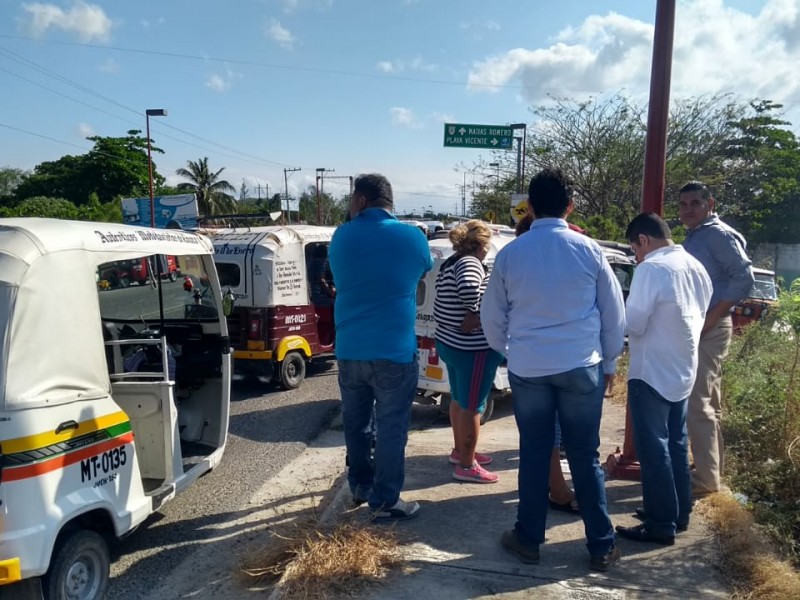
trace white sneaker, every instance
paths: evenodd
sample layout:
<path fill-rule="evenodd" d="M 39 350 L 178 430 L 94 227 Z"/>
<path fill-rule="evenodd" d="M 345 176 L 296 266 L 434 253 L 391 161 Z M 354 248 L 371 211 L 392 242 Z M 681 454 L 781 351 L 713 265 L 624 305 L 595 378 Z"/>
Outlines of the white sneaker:
<path fill-rule="evenodd" d="M 370 520 L 374 522 L 405 521 L 414 518 L 418 515 L 421 505 L 417 502 L 406 502 L 399 498 L 396 503 L 388 508 L 384 507 L 373 512 L 370 516 Z"/>

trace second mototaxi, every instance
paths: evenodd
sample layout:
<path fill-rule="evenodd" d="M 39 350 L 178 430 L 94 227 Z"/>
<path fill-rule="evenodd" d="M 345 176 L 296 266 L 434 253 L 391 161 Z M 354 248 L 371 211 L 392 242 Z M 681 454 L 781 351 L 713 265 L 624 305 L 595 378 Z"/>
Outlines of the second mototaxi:
<path fill-rule="evenodd" d="M 276 377 L 285 389 L 297 388 L 305 378 L 307 362 L 320 355 L 333 355 L 335 337 L 332 303 L 314 302 L 309 270 L 317 272 L 313 261 L 324 261 L 335 228 L 298 225 L 230 229 L 208 232 L 214 247 L 214 259 L 226 299 L 229 333 L 234 355 L 235 373 L 264 376 L 270 380 Z"/>

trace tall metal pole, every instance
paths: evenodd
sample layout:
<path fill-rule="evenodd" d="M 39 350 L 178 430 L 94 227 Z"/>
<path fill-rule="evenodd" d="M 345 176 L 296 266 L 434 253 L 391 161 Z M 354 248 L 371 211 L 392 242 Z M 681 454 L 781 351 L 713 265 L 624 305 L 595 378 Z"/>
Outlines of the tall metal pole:
<path fill-rule="evenodd" d="M 285 186 L 285 192 L 287 215 L 287 223 L 290 223 L 290 206 L 288 190 L 288 172 L 293 172 L 300 171 L 302 168 L 284 168 Z M 298 219 L 299 221 L 299 214 Z"/>
<path fill-rule="evenodd" d="M 676 0 L 658 0 L 655 24 L 648 118 L 641 206 L 642 212 L 653 212 L 661 215 L 663 211 L 663 200 L 665 184 L 665 167 L 672 59 Z"/>
<path fill-rule="evenodd" d="M 150 199 L 150 226 L 155 229 L 154 193 L 153 182 L 151 150 L 150 129 L 149 119 L 150 117 L 149 112 L 146 112 L 146 131 L 147 139 L 148 161 L 149 201 Z"/>
<path fill-rule="evenodd" d="M 522 147 L 523 137 L 515 137 L 513 138 L 517 140 L 517 155 L 516 174 L 516 178 L 517 186 L 516 184 L 517 193 L 522 193 L 522 184 L 521 165 Z"/>
<path fill-rule="evenodd" d="M 651 73 L 650 98 L 649 103 L 641 207 L 642 213 L 651 212 L 661 215 L 663 211 L 663 200 L 665 184 L 665 170 L 671 72 L 676 0 L 657 0 Z M 622 452 L 618 451 L 609 456 L 606 463 L 607 471 L 611 476 L 627 479 L 640 479 L 640 466 L 637 460 L 629 409 L 626 405 L 625 435 Z"/>
<path fill-rule="evenodd" d="M 464 172 L 463 175 L 462 198 L 462 216 L 466 217 L 466 172 Z"/>
<path fill-rule="evenodd" d="M 520 192 L 524 189 L 525 183 L 525 166 L 527 146 L 527 125 L 523 129 L 523 138 L 522 145 L 523 143 L 522 158 L 521 170 L 522 176 L 522 184 Z"/>
<path fill-rule="evenodd" d="M 153 187 L 153 175 L 151 150 L 150 127 L 149 120 L 151 116 L 167 116 L 167 111 L 164 109 L 146 109 L 145 113 L 146 117 L 146 132 L 147 140 L 148 162 L 148 175 L 150 203 L 150 226 L 155 228 L 154 192 Z"/>
<path fill-rule="evenodd" d="M 321 208 L 320 185 L 320 180 L 321 178 L 319 169 L 317 169 L 316 184 L 316 194 L 317 216 L 317 225 L 321 225 Z"/>

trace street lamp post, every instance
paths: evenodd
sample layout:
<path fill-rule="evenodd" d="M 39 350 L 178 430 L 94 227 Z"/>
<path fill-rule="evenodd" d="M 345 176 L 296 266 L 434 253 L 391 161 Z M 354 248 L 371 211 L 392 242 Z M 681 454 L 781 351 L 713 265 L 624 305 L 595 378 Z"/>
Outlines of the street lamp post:
<path fill-rule="evenodd" d="M 496 169 L 496 173 L 497 185 L 499 189 L 500 181 L 500 166 L 501 166 L 499 162 L 493 162 L 488 164 L 489 167 L 495 167 Z"/>
<path fill-rule="evenodd" d="M 149 186 L 150 208 L 150 224 L 154 229 L 155 225 L 154 195 L 153 184 L 153 176 L 151 152 L 150 125 L 150 116 L 167 116 L 167 111 L 164 109 L 146 109 L 146 130 L 147 138 L 148 160 L 148 174 Z"/>
<path fill-rule="evenodd" d="M 525 174 L 525 152 L 526 148 L 527 126 L 525 123 L 515 123 L 510 125 L 513 130 L 522 129 L 522 137 L 513 136 L 518 141 L 517 156 L 517 193 L 523 193 L 523 182 Z"/>

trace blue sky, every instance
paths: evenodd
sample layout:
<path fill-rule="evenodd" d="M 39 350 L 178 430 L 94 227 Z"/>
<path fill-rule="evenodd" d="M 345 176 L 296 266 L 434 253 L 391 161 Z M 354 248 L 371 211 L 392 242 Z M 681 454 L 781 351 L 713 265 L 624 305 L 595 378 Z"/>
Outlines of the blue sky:
<path fill-rule="evenodd" d="M 459 186 L 494 170 L 474 165 L 495 160 L 487 151 L 443 148 L 443 122 L 502 124 L 533 121 L 531 108 L 547 102 L 548 94 L 578 98 L 623 90 L 645 100 L 649 82 L 655 0 L 562 0 L 556 3 L 527 0 L 263 0 L 74 1 L 0 1 L 0 165 L 29 169 L 40 162 L 89 150 L 85 135 L 122 136 L 130 128 L 145 129 L 145 108 L 166 108 L 168 117 L 151 119 L 152 138 L 167 153 L 154 157 L 160 173 L 176 184 L 175 169 L 204 156 L 238 189 L 243 179 L 255 197 L 257 185 L 269 186 L 271 193 L 284 190 L 284 167 L 302 167 L 290 176 L 290 195 L 314 182 L 316 167 L 336 170 L 325 182 L 325 189 L 339 195 L 347 190 L 346 176 L 375 171 L 387 174 L 394 186 L 398 211 L 432 206 L 436 211 L 454 211 L 462 193 Z M 800 124 L 800 0 L 678 0 L 672 97 L 725 91 L 743 98 L 762 97 L 785 103 L 790 119 Z"/>

